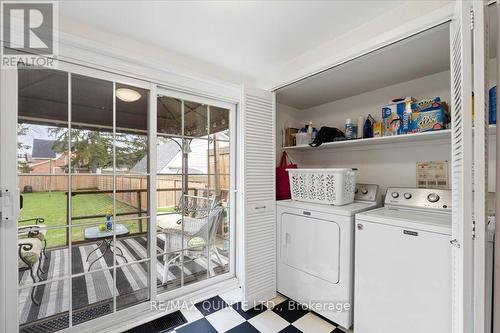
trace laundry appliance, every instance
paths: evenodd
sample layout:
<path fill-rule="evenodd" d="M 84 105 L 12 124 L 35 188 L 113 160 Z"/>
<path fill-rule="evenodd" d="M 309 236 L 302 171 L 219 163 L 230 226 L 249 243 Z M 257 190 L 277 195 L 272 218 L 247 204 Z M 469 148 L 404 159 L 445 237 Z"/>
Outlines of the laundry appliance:
<path fill-rule="evenodd" d="M 366 184 L 357 184 L 355 194 L 355 199 L 353 203 L 341 206 L 337 206 L 288 200 L 277 202 L 278 256 L 278 273 L 277 286 L 279 292 L 296 301 L 307 306 L 314 311 L 345 328 L 351 327 L 353 319 L 352 312 L 354 268 L 354 214 L 378 207 L 379 193 L 378 185 Z"/>
<path fill-rule="evenodd" d="M 354 333 L 421 333 L 425 332 L 444 333 L 451 333 L 451 316 L 452 312 L 451 293 L 452 274 L 451 237 L 452 216 L 451 209 L 452 191 L 408 188 L 389 188 L 385 197 L 384 207 L 357 214 L 356 218 L 354 324 Z"/>

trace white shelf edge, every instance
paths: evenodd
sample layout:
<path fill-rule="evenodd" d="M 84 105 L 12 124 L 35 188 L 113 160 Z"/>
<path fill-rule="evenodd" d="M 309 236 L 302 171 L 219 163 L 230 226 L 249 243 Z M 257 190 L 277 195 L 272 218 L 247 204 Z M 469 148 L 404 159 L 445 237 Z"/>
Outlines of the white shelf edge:
<path fill-rule="evenodd" d="M 404 143 L 421 142 L 443 140 L 451 140 L 451 130 L 449 129 L 431 132 L 415 133 L 411 134 L 390 136 L 362 139 L 347 140 L 325 143 L 318 147 L 311 147 L 307 145 L 300 146 L 282 147 L 282 150 L 291 151 L 309 151 L 330 149 L 343 148 L 349 148 L 373 146 L 382 145 Z M 489 125 L 488 134 L 491 135 L 496 135 L 496 125 Z"/>

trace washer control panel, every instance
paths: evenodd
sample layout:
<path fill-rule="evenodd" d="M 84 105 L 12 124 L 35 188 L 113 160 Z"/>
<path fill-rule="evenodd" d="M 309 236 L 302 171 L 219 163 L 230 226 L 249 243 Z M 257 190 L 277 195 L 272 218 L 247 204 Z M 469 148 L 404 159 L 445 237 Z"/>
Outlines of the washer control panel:
<path fill-rule="evenodd" d="M 355 191 L 355 200 L 371 201 L 375 202 L 377 199 L 379 190 L 379 186 L 374 184 L 356 184 Z"/>
<path fill-rule="evenodd" d="M 451 210 L 452 195 L 451 190 L 433 189 L 407 188 L 388 188 L 385 198 L 385 205 L 393 205 L 409 207 L 434 209 L 447 210 Z"/>

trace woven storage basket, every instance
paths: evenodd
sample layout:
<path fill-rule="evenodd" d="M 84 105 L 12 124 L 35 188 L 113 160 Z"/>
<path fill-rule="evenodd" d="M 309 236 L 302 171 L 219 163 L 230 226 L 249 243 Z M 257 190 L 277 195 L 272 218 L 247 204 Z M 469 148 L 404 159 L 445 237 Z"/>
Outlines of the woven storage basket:
<path fill-rule="evenodd" d="M 292 200 L 327 204 L 334 205 L 343 205 L 351 203 L 354 201 L 356 179 L 356 172 L 351 169 L 343 168 L 333 168 L 331 169 L 288 169 L 290 182 Z"/>

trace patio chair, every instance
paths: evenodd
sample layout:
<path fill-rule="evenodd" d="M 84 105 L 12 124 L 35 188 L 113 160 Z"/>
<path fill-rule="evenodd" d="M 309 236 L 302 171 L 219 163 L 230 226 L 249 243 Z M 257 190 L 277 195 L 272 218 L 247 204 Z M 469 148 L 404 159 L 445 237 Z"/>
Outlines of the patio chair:
<path fill-rule="evenodd" d="M 47 243 L 46 239 L 47 229 L 44 223 L 45 222 L 44 218 L 33 218 L 29 219 L 19 220 L 18 223 L 31 222 L 35 223 L 18 227 L 18 268 L 21 270 L 25 270 L 29 269 L 31 278 L 34 284 L 37 282 L 35 277 L 34 266 L 38 263 L 36 270 L 36 277 L 38 277 L 38 282 L 44 280 L 40 274 L 46 274 L 42 267 L 42 255 L 47 259 L 46 249 Z M 35 299 L 34 295 L 36 288 L 36 286 L 32 288 L 31 294 L 31 298 L 34 304 L 38 305 L 41 303 Z"/>
<path fill-rule="evenodd" d="M 208 210 L 214 207 L 216 202 L 216 198 L 209 198 L 202 196 L 188 195 L 184 195 L 179 201 L 178 205 L 174 208 L 176 213 L 157 216 L 157 226 L 159 230 L 181 229 L 182 217 L 184 214 L 184 217 L 201 218 L 206 216 Z"/>
<path fill-rule="evenodd" d="M 19 220 L 18 223 L 30 222 L 34 221 L 36 224 L 31 224 L 20 226 L 18 228 L 18 238 L 28 238 L 31 231 L 31 237 L 37 237 L 43 244 L 42 252 L 45 258 L 48 259 L 46 252 L 47 241 L 46 240 L 47 229 L 45 224 L 45 219 L 40 217 L 34 218 Z"/>
<path fill-rule="evenodd" d="M 168 254 L 168 252 L 177 251 L 182 249 L 181 253 L 185 253 L 191 257 L 196 258 L 207 256 L 208 269 L 210 269 L 211 254 L 215 254 L 220 265 L 223 265 L 221 257 L 215 244 L 215 239 L 217 231 L 223 218 L 224 207 L 218 203 L 217 199 L 209 199 L 205 197 L 197 197 L 191 196 L 188 200 L 203 201 L 206 203 L 197 206 L 193 204 L 187 206 L 190 208 L 184 210 L 184 214 L 170 214 L 178 216 L 172 216 L 166 215 L 158 217 L 157 224 L 165 241 L 164 246 L 164 261 L 165 261 L 162 279 L 163 283 L 167 283 L 169 268 L 172 265 L 178 265 L 181 256 L 180 252 Z M 195 211 L 195 208 L 203 210 Z"/>
<path fill-rule="evenodd" d="M 18 267 L 20 271 L 29 269 L 31 278 L 33 283 L 37 283 L 34 270 L 35 265 L 37 265 L 36 271 L 36 275 L 38 278 L 38 282 L 44 280 L 40 274 L 40 273 L 44 274 L 45 272 L 41 269 L 42 263 L 42 257 L 43 247 L 42 242 L 37 236 L 37 231 L 29 232 L 28 237 L 24 238 L 20 238 L 18 241 Z M 33 286 L 31 293 L 31 299 L 34 304 L 40 305 L 40 302 L 36 300 L 35 295 L 36 286 Z"/>

